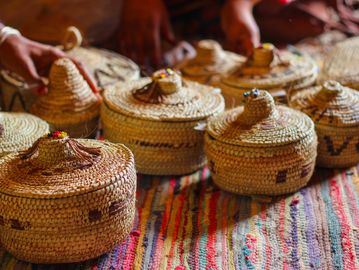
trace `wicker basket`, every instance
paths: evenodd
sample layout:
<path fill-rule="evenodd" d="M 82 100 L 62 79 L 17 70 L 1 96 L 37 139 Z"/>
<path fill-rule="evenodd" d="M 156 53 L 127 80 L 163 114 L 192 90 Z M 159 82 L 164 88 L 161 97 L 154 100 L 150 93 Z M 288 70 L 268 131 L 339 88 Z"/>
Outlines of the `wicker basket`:
<path fill-rule="evenodd" d="M 298 90 L 310 86 L 315 82 L 317 75 L 317 67 L 314 61 L 309 56 L 301 55 L 296 55 L 287 51 L 279 52 L 270 44 L 263 44 L 262 46 L 255 49 L 251 57 L 242 65 L 237 68 L 227 76 L 223 76 L 217 86 L 222 89 L 223 94 L 226 101 L 226 108 L 232 108 L 242 103 L 243 99 L 243 93 L 253 88 L 267 89 L 279 102 L 286 103 L 286 92 L 290 90 Z"/>
<path fill-rule="evenodd" d="M 28 150 L 19 154 L 10 154 L 0 160 L 0 239 L 3 246 L 12 254 L 19 259 L 36 263 L 61 263 L 76 262 L 96 257 L 111 250 L 114 246 L 125 239 L 130 231 L 134 220 L 135 212 L 136 175 L 133 156 L 129 149 L 122 145 L 83 139 L 71 139 L 62 132 L 57 132 L 41 138 Z"/>
<path fill-rule="evenodd" d="M 104 137 L 113 142 L 120 142 L 125 144 L 134 152 L 138 172 L 146 174 L 161 175 L 177 175 L 190 173 L 200 168 L 206 162 L 203 150 L 203 130 L 195 129 L 210 116 L 224 111 L 224 101 L 219 92 L 212 88 L 193 82 L 182 80 L 180 76 L 171 70 L 155 72 L 152 78 L 144 78 L 138 81 L 127 84 L 120 92 L 115 86 L 105 90 L 101 114 L 104 133 Z"/>
<path fill-rule="evenodd" d="M 205 137 L 205 149 L 210 170 L 214 181 L 219 187 L 231 192 L 248 195 L 275 195 L 293 192 L 306 185 L 313 173 L 317 151 L 317 139 L 314 128 L 314 124 L 309 117 L 302 113 L 284 106 L 275 106 L 272 96 L 266 91 L 254 90 L 250 92 L 246 92 L 245 105 L 228 111 L 209 120 Z"/>
<path fill-rule="evenodd" d="M 319 142 L 317 164 L 324 167 L 336 168 L 353 166 L 359 162 L 359 92 L 355 90 L 345 87 L 335 81 L 325 81 L 322 86 L 316 86 L 300 92 L 291 97 L 290 102 L 290 106 L 302 111 L 311 117 L 315 124 Z"/>
<path fill-rule="evenodd" d="M 183 74 L 183 78 L 201 83 L 210 85 L 214 83 L 219 80 L 220 76 L 228 73 L 232 69 L 237 66 L 244 63 L 245 58 L 237 54 L 228 51 L 224 51 L 219 43 L 213 40 L 203 40 L 198 43 L 196 50 L 197 50 L 195 58 L 189 60 L 182 64 L 178 67 Z"/>
<path fill-rule="evenodd" d="M 91 88 L 91 83 L 86 81 L 85 79 L 72 61 L 66 58 L 56 60 L 51 69 L 49 80 L 49 94 L 39 97 L 33 105 L 31 109 L 32 113 L 47 121 L 50 125 L 50 130 L 65 130 L 69 133 L 71 137 L 91 137 L 97 130 L 98 121 L 101 99 L 100 95 Z"/>
<path fill-rule="evenodd" d="M 24 113 L 18 113 L 0 112 L 0 158 L 10 153 L 15 152 L 26 149 L 32 145 L 37 139 L 49 132 L 49 127 L 47 123 L 37 117 L 30 114 Z"/>

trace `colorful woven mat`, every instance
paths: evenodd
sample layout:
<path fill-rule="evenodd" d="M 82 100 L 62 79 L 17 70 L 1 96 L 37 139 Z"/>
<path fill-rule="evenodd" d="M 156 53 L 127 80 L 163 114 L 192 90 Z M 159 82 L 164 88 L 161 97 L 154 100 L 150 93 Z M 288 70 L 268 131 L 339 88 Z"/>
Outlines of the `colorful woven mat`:
<path fill-rule="evenodd" d="M 292 195 L 280 197 L 271 203 L 260 203 L 247 197 L 237 196 L 219 190 L 212 184 L 207 168 L 190 176 L 179 178 L 140 177 L 137 196 L 138 213 L 133 230 L 127 240 L 118 246 L 111 252 L 97 259 L 77 264 L 52 266 L 34 265 L 18 261 L 0 248 L 1 269 L 21 270 L 26 269 L 171 269 L 179 270 L 194 269 L 359 269 L 359 198 L 356 188 L 359 184 L 358 167 L 345 171 L 331 171 L 318 169 L 309 186 Z"/>

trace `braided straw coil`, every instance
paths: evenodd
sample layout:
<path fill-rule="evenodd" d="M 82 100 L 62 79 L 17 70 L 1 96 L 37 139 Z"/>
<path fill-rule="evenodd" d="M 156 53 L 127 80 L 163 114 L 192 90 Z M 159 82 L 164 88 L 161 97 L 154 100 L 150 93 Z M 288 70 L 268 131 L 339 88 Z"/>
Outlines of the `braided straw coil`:
<path fill-rule="evenodd" d="M 346 40 L 337 44 L 326 56 L 323 61 L 323 67 L 321 68 L 318 80 L 319 83 L 323 83 L 327 80 L 333 80 L 337 81 L 346 86 L 359 90 L 359 73 L 358 69 L 359 61 L 359 37 L 355 37 Z"/>
<path fill-rule="evenodd" d="M 91 89 L 88 83 L 80 73 L 75 64 L 66 58 L 55 61 L 50 71 L 49 82 L 49 91 L 47 95 L 39 97 L 37 101 L 33 105 L 31 109 L 32 113 L 47 121 L 50 125 L 50 130 L 66 130 L 73 137 L 89 137 L 95 132 L 97 128 L 101 97 Z"/>
<path fill-rule="evenodd" d="M 129 83 L 120 90 L 115 87 L 111 87 L 105 90 L 101 114 L 104 133 L 104 137 L 113 142 L 120 142 L 125 144 L 134 152 L 138 172 L 146 174 L 161 175 L 177 175 L 190 173 L 200 168 L 206 162 L 203 150 L 203 130 L 194 129 L 210 116 L 218 114 L 224 110 L 224 101 L 219 92 L 208 86 L 201 85 L 195 82 L 185 81 L 174 71 L 167 69 L 155 73 L 152 78 L 144 78 L 135 82 Z"/>
<path fill-rule="evenodd" d="M 72 26 L 67 29 L 63 42 L 63 48 L 68 56 L 75 58 L 83 64 L 96 81 L 97 85 L 101 90 L 105 87 L 118 82 L 125 82 L 138 79 L 140 76 L 140 69 L 133 61 L 126 57 L 103 49 L 98 49 L 90 47 L 81 47 L 81 45 L 83 38 L 79 30 L 76 27 Z"/>
<path fill-rule="evenodd" d="M 240 64 L 244 63 L 245 58 L 237 54 L 228 51 L 224 51 L 219 43 L 213 40 L 201 40 L 197 45 L 195 58 L 191 59 L 183 64 L 179 67 L 183 75 L 183 78 L 205 84 L 211 84 L 219 79 L 220 75 L 226 74 L 232 69 Z"/>
<path fill-rule="evenodd" d="M 296 93 L 290 100 L 290 106 L 299 110 L 307 114 L 315 123 L 319 142 L 317 164 L 324 167 L 336 168 L 353 166 L 359 162 L 359 92 L 343 86 L 339 83 L 335 81 L 326 81 L 320 86 L 313 87 Z"/>
<path fill-rule="evenodd" d="M 245 105 L 228 111 L 209 120 L 205 137 L 205 150 L 213 180 L 217 185 L 225 190 L 236 193 L 250 195 L 276 195 L 295 191 L 304 186 L 310 179 L 314 169 L 316 156 L 317 138 L 314 129 L 314 124 L 309 117 L 302 113 L 284 106 L 275 106 L 273 98 L 268 92 L 259 90 L 245 93 Z"/>
<path fill-rule="evenodd" d="M 125 239 L 132 228 L 135 212 L 136 175 L 133 156 L 129 149 L 122 145 L 83 139 L 71 139 L 61 132 L 54 133 L 41 138 L 28 150 L 19 154 L 10 154 L 0 160 L 0 239 L 3 246 L 12 254 L 19 259 L 36 263 L 64 263 L 81 261 L 96 257 L 111 250 L 114 246 Z"/>
<path fill-rule="evenodd" d="M 243 93 L 253 88 L 267 89 L 272 95 L 277 95 L 280 100 L 285 100 L 285 93 L 289 90 L 297 90 L 311 85 L 315 82 L 317 75 L 317 67 L 315 63 L 309 56 L 303 55 L 297 55 L 286 51 L 278 52 L 272 44 L 263 44 L 261 47 L 255 48 L 252 55 L 248 58 L 246 62 L 235 69 L 228 75 L 223 75 L 217 87 L 221 88 L 226 101 L 226 107 L 231 108 L 240 104 L 243 100 Z"/>
<path fill-rule="evenodd" d="M 32 145 L 37 139 L 49 132 L 49 125 L 44 121 L 37 117 L 30 114 L 24 113 L 18 113 L 0 112 L 0 158 L 10 153 L 15 152 L 26 149 Z"/>

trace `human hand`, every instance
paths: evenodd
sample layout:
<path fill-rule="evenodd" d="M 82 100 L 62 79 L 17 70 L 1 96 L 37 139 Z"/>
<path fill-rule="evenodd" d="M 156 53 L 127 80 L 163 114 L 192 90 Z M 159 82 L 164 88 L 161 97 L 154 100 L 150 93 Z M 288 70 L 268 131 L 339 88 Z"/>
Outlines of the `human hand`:
<path fill-rule="evenodd" d="M 66 55 L 62 51 L 54 47 L 35 42 L 21 36 L 12 35 L 7 37 L 5 41 L 0 46 L 0 65 L 5 68 L 23 77 L 29 85 L 36 85 L 36 87 L 31 87 L 36 94 L 45 94 L 47 90 L 43 83 L 40 76 L 47 76 L 53 61 Z"/>
<path fill-rule="evenodd" d="M 222 27 L 226 37 L 226 44 L 229 50 L 249 56 L 253 50 L 253 48 L 259 46 L 260 42 L 260 34 L 259 30 L 252 13 L 254 5 L 260 1 L 256 0 L 228 0 L 225 4 L 222 10 Z"/>
<path fill-rule="evenodd" d="M 167 10 L 162 0 L 125 0 L 123 5 L 121 22 L 119 32 L 119 48 L 120 52 L 129 57 L 140 64 L 146 64 L 148 63 L 157 66 L 161 64 L 163 60 L 161 39 L 163 38 L 170 43 L 173 43 L 175 39 L 171 27 Z"/>

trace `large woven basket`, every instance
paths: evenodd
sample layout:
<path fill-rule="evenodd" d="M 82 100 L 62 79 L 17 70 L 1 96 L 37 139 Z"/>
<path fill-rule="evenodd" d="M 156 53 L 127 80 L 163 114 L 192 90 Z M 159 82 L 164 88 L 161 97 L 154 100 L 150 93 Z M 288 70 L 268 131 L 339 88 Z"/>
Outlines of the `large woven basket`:
<path fill-rule="evenodd" d="M 266 91 L 254 90 L 250 92 L 246 92 L 245 105 L 228 111 L 216 117 L 210 118 L 205 137 L 205 150 L 213 180 L 219 187 L 231 192 L 248 195 L 275 195 L 293 192 L 306 185 L 313 173 L 317 151 L 317 139 L 314 128 L 314 124 L 309 117 L 302 113 L 284 106 L 275 106 L 272 96 Z"/>
<path fill-rule="evenodd" d="M 183 78 L 201 83 L 210 85 L 218 81 L 220 77 L 229 72 L 235 67 L 239 65 L 244 63 L 245 58 L 235 53 L 223 50 L 220 44 L 213 40 L 201 40 L 197 45 L 196 52 L 196 56 L 182 64 L 178 67 L 183 74 Z"/>
<path fill-rule="evenodd" d="M 31 108 L 32 113 L 47 121 L 50 125 L 50 130 L 65 130 L 69 133 L 71 137 L 90 137 L 96 132 L 98 121 L 101 99 L 101 95 L 91 88 L 91 82 L 87 82 L 74 63 L 66 58 L 56 60 L 51 69 L 49 79 L 49 93 L 38 98 Z"/>
<path fill-rule="evenodd" d="M 205 162 L 203 147 L 203 128 L 198 127 L 210 116 L 224 111 L 224 101 L 219 92 L 212 88 L 193 82 L 182 80 L 180 76 L 171 70 L 155 72 L 152 78 L 144 78 L 138 81 L 129 83 L 121 89 L 114 87 L 105 90 L 101 114 L 104 133 L 104 137 L 113 142 L 120 142 L 125 144 L 134 152 L 138 172 L 146 174 L 161 175 L 177 175 L 190 173 L 200 168 Z"/>
<path fill-rule="evenodd" d="M 3 246 L 12 254 L 19 259 L 36 263 L 59 263 L 76 262 L 96 257 L 111 250 L 114 246 L 124 240 L 132 228 L 135 212 L 136 175 L 133 156 L 129 149 L 122 145 L 83 139 L 71 139 L 62 132 L 57 132 L 41 138 L 28 150 L 19 154 L 10 154 L 0 160 L 0 240 Z"/>
<path fill-rule="evenodd" d="M 309 56 L 293 54 L 287 51 L 278 51 L 270 44 L 263 44 L 263 46 L 254 49 L 253 53 L 244 64 L 240 65 L 229 74 L 222 77 L 218 85 L 221 88 L 226 101 L 226 108 L 232 108 L 242 103 L 243 99 L 243 93 L 253 88 L 267 89 L 278 101 L 286 103 L 286 92 L 297 90 L 311 85 L 315 82 L 317 75 L 317 67 L 314 61 Z"/>
<path fill-rule="evenodd" d="M 47 123 L 37 117 L 30 114 L 24 113 L 18 113 L 0 112 L 0 158 L 10 153 L 15 152 L 26 149 L 32 145 L 37 139 L 49 132 L 49 127 Z"/>
<path fill-rule="evenodd" d="M 323 83 L 327 80 L 333 80 L 337 81 L 346 86 L 359 90 L 359 73 L 358 69 L 359 61 L 359 37 L 355 37 L 346 40 L 337 44 L 326 56 L 323 61 L 323 67 L 321 68 L 318 80 L 319 83 Z"/>
<path fill-rule="evenodd" d="M 336 168 L 353 166 L 359 162 L 359 92 L 350 88 L 344 87 L 339 83 L 335 81 L 325 81 L 323 85 L 314 87 L 298 92 L 290 98 L 290 106 L 306 113 L 315 123 L 319 142 L 317 163 L 321 166 L 326 167 Z"/>

